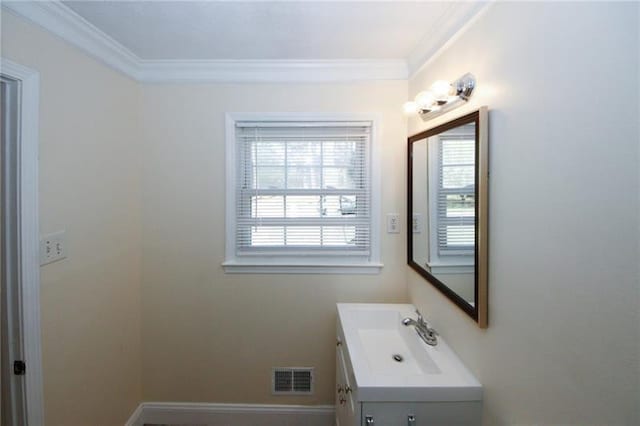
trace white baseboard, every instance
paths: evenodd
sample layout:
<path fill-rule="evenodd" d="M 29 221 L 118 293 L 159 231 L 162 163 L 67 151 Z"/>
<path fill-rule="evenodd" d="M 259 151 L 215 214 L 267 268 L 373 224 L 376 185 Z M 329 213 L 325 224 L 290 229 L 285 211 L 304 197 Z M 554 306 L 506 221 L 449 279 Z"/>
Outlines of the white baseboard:
<path fill-rule="evenodd" d="M 144 424 L 142 422 L 141 424 L 143 409 L 143 404 L 140 404 L 134 411 L 130 417 L 125 424 L 125 426 L 136 426 Z"/>
<path fill-rule="evenodd" d="M 334 426 L 335 406 L 264 405 L 258 404 L 185 403 L 173 402 L 144 402 L 139 405 L 124 426 L 142 426 L 146 423 L 157 424 L 187 424 L 215 426 Z"/>

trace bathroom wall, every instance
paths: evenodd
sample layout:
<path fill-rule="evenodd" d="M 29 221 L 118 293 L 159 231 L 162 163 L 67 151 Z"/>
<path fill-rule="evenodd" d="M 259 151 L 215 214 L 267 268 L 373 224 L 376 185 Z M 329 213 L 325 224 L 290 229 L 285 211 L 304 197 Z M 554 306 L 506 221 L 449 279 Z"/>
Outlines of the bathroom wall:
<path fill-rule="evenodd" d="M 135 82 L 109 69 L 57 38 L 2 9 L 2 56 L 40 72 L 40 227 L 42 235 L 66 228 L 68 258 L 41 268 L 41 302 L 45 421 L 48 426 L 122 425 L 140 402 L 140 191 L 139 142 L 137 108 L 138 88 Z"/>
<path fill-rule="evenodd" d="M 640 290 L 638 268 L 639 126 L 639 5 L 635 3 L 517 3 L 496 3 L 409 82 L 410 98 L 439 78 L 455 78 L 469 71 L 477 76 L 479 88 L 470 105 L 447 116 L 456 116 L 483 104 L 490 107 L 490 154 L 489 329 L 481 330 L 455 306 L 407 267 L 410 297 L 459 354 L 485 387 L 485 424 L 640 424 L 640 385 Z M 410 135 L 428 126 L 412 119 Z M 447 119 L 443 118 L 427 123 L 432 126 Z"/>
<path fill-rule="evenodd" d="M 382 213 L 405 213 L 405 172 L 406 122 L 400 107 L 406 98 L 407 81 L 369 83 L 319 84 L 220 84 L 142 85 L 141 110 L 143 131 L 143 179 L 142 198 L 143 260 L 142 293 L 143 399 L 157 401 L 191 401 L 288 404 L 333 404 L 335 373 L 335 302 L 405 302 L 407 298 L 405 276 L 406 239 L 404 234 L 381 234 L 383 270 L 379 275 L 285 275 L 225 274 L 223 270 L 225 231 L 225 112 L 373 112 L 381 115 L 382 181 Z M 316 394 L 311 397 L 275 397 L 270 394 L 270 375 L 272 366 L 312 366 L 316 368 Z"/>

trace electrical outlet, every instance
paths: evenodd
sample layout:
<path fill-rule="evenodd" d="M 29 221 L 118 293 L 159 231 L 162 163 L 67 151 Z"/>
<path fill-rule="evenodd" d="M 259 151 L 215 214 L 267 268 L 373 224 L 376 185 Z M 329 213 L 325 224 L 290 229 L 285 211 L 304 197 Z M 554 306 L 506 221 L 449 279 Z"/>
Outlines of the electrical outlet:
<path fill-rule="evenodd" d="M 43 236 L 40 240 L 40 266 L 44 265 L 63 259 L 67 257 L 66 248 L 66 235 L 64 230 Z"/>
<path fill-rule="evenodd" d="M 399 216 L 397 213 L 387 214 L 387 232 L 390 233 L 399 233 L 400 231 Z"/>
<path fill-rule="evenodd" d="M 422 227 L 422 215 L 419 213 L 414 213 L 413 216 L 412 226 L 413 232 L 414 234 L 421 233 Z"/>

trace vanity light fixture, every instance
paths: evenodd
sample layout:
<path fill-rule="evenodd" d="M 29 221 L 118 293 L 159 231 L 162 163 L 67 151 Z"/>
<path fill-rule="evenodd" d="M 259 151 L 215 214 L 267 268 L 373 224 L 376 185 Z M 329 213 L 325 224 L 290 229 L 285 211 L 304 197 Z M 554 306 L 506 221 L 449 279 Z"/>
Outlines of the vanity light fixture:
<path fill-rule="evenodd" d="M 475 88 L 476 84 L 475 78 L 471 73 L 467 73 L 452 83 L 444 80 L 439 80 L 433 83 L 430 90 L 418 93 L 413 101 L 406 102 L 403 106 L 404 113 L 408 115 L 419 114 L 424 122 L 459 106 L 463 103 L 469 100 Z"/>

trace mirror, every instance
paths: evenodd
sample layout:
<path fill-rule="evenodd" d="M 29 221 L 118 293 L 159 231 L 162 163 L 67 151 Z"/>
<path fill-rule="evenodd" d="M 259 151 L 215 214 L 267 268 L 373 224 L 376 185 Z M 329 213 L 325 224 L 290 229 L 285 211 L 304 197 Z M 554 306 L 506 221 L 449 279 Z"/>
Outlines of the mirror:
<path fill-rule="evenodd" d="M 482 329 L 488 326 L 487 291 L 488 244 L 487 237 L 488 171 L 487 108 L 483 107 L 474 112 L 410 137 L 408 143 L 408 223 L 413 224 L 408 230 L 408 264 L 477 322 Z"/>

